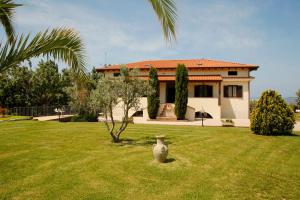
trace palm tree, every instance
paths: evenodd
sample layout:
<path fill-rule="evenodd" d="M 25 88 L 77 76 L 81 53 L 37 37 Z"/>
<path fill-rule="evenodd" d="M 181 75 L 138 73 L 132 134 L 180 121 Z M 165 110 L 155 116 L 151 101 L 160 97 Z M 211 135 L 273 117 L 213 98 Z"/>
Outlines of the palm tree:
<path fill-rule="evenodd" d="M 42 56 L 46 55 L 51 56 L 55 59 L 61 60 L 65 62 L 70 65 L 72 69 L 76 72 L 81 73 L 85 71 L 85 55 L 84 46 L 78 34 L 72 29 L 64 28 L 60 28 L 37 33 L 36 35 L 31 38 L 29 34 L 26 36 L 22 35 L 19 37 L 15 37 L 12 22 L 14 11 L 16 7 L 21 6 L 20 4 L 16 4 L 13 0 L 0 0 L 0 22 L 4 28 L 7 36 L 8 40 L 5 44 L 0 44 L 0 72 L 2 72 L 10 67 L 18 65 L 22 62 L 34 57 Z"/>
<path fill-rule="evenodd" d="M 176 36 L 175 25 L 177 17 L 177 12 L 176 5 L 174 0 L 148 0 L 148 1 L 152 6 L 161 24 L 163 31 L 164 36 L 167 41 L 170 42 L 174 39 L 175 40 L 176 40 Z"/>
<path fill-rule="evenodd" d="M 74 30 L 65 28 L 60 28 L 37 33 L 30 41 L 30 35 L 25 36 L 15 37 L 14 30 L 12 23 L 15 8 L 22 5 L 21 4 L 17 4 L 12 0 L 0 0 L 0 22 L 5 30 L 8 40 L 5 44 L 0 44 L 0 72 L 17 65 L 24 61 L 28 60 L 33 57 L 37 57 L 43 55 L 47 55 L 65 62 L 70 65 L 75 72 L 85 72 L 85 55 L 84 46 L 78 34 Z M 176 6 L 174 0 L 147 0 L 152 6 L 161 24 L 164 36 L 167 41 L 171 41 L 176 39 L 175 24 L 177 16 Z"/>

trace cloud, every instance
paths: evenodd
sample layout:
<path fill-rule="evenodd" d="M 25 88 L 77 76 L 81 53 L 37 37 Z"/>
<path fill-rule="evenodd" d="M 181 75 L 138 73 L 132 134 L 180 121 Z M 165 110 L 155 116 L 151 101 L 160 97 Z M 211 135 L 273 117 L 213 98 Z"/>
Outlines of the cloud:
<path fill-rule="evenodd" d="M 185 3 L 180 4 L 183 11 L 181 14 L 182 18 L 181 23 L 181 40 L 188 41 L 194 41 L 189 43 L 196 48 L 200 46 L 203 47 L 224 50 L 224 49 L 235 50 L 239 50 L 245 48 L 258 48 L 263 45 L 263 40 L 264 34 L 261 30 L 257 30 L 251 22 L 256 15 L 259 9 L 256 5 L 247 3 L 244 0 L 243 3 L 224 1 L 212 1 L 208 4 L 201 1 L 193 2 L 193 4 L 185 1 Z"/>
<path fill-rule="evenodd" d="M 129 18 L 123 18 L 113 17 L 120 15 L 116 11 L 111 12 L 101 9 L 102 2 L 95 8 L 88 3 L 74 1 L 74 3 L 69 1 L 61 2 L 53 0 L 25 0 L 25 6 L 18 10 L 16 20 L 18 26 L 23 32 L 24 30 L 34 32 L 47 28 L 60 27 L 73 27 L 80 33 L 86 45 L 89 63 L 94 66 L 104 64 L 104 55 L 108 52 L 108 63 L 125 63 L 131 61 L 147 59 L 178 58 L 192 57 L 197 58 L 200 50 L 205 55 L 209 55 L 209 52 L 239 51 L 242 49 L 256 49 L 263 45 L 264 33 L 249 24 L 259 9 L 253 4 L 239 3 L 241 4 L 220 1 L 205 3 L 198 1 L 178 1 L 179 19 L 178 28 L 178 42 L 168 47 L 162 36 L 160 26 L 157 20 L 149 21 L 149 16 L 141 16 L 132 12 L 133 17 Z M 149 13 L 153 14 L 148 6 Z M 153 27 L 158 29 L 152 30 Z"/>
<path fill-rule="evenodd" d="M 137 52 L 145 54 L 159 51 L 165 47 L 162 39 L 156 35 L 142 33 L 143 30 L 134 26 L 130 23 L 124 23 L 124 21 L 118 21 L 109 16 L 104 13 L 92 8 L 78 4 L 73 4 L 69 2 L 59 2 L 47 0 L 41 1 L 37 0 L 25 1 L 25 6 L 17 12 L 16 18 L 16 22 L 20 30 L 27 30 L 31 32 L 35 32 L 49 28 L 60 27 L 71 27 L 76 29 L 80 34 L 85 42 L 90 65 L 97 65 L 104 64 L 104 56 L 105 52 L 113 50 L 118 52 L 122 49 L 123 55 L 115 55 L 121 57 L 116 60 L 123 60 L 127 53 Z"/>

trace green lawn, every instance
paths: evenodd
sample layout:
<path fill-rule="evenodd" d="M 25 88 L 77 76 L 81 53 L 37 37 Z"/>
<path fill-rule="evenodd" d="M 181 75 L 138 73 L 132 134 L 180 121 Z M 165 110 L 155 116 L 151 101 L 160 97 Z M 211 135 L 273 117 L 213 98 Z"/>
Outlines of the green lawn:
<path fill-rule="evenodd" d="M 227 128 L 184 126 L 130 125 L 123 137 L 129 139 L 122 145 L 110 144 L 110 138 L 106 132 L 104 126 L 99 123 L 70 123 L 48 122 L 23 121 L 0 123 L 0 199 L 138 199 L 270 199 L 300 199 L 300 136 L 278 136 L 274 137 L 253 135 L 247 128 Z M 152 145 L 154 141 L 153 135 L 164 134 L 168 136 L 170 158 L 168 163 L 158 164 L 152 161 Z"/>
<path fill-rule="evenodd" d="M 0 121 L 13 120 L 18 119 L 16 120 L 23 119 L 27 119 L 31 117 L 25 116 L 17 116 L 11 115 L 7 115 L 4 117 L 0 116 Z"/>

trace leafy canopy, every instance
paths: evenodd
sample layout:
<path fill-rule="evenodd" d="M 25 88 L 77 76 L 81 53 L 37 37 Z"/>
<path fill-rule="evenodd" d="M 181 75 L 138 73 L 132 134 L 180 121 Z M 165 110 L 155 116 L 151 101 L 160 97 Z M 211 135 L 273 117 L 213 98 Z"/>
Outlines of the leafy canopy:
<path fill-rule="evenodd" d="M 126 128 L 129 122 L 129 111 L 132 110 L 137 111 L 140 107 L 140 98 L 147 94 L 150 90 L 148 85 L 146 81 L 138 79 L 136 70 L 130 70 L 124 66 L 120 70 L 122 76 L 116 77 L 102 77 L 99 81 L 96 89 L 92 91 L 90 99 L 91 106 L 95 108 L 100 108 L 103 114 L 104 118 L 104 122 L 110 135 L 111 135 L 113 142 L 120 142 L 120 135 Z M 122 118 L 118 127 L 117 125 L 115 117 L 115 112 L 116 107 L 121 108 L 122 112 Z"/>
<path fill-rule="evenodd" d="M 291 134 L 294 127 L 295 122 L 295 118 L 294 113 L 292 110 L 278 93 L 272 90 L 268 90 L 263 92 L 254 109 L 251 114 L 251 129 L 255 134 L 268 135 L 272 135 Z"/>

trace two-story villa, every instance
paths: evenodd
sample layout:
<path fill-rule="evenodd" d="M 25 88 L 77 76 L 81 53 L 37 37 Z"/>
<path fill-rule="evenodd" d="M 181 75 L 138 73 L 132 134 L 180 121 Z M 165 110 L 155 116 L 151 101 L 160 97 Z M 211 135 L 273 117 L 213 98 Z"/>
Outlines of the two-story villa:
<path fill-rule="evenodd" d="M 125 64 L 129 68 L 138 68 L 140 72 L 139 76 L 147 81 L 150 67 L 158 68 L 158 78 L 160 82 L 160 100 L 161 106 L 157 114 L 158 117 L 175 117 L 173 112 L 175 97 L 175 78 L 176 68 L 178 64 L 183 64 L 187 67 L 189 80 L 188 87 L 188 108 L 186 117 L 189 121 L 199 117 L 204 113 L 206 117 L 216 119 L 226 118 L 235 119 L 249 119 L 249 113 L 250 87 L 250 81 L 254 79 L 249 73 L 253 70 L 257 70 L 259 66 L 253 65 L 203 59 L 193 59 L 189 60 L 153 60 Z M 105 76 L 118 76 L 120 72 L 120 65 L 112 65 L 96 69 L 97 71 L 105 74 Z M 146 119 L 148 118 L 147 107 L 147 98 L 141 98 L 141 110 L 139 113 L 142 117 Z M 133 111 L 130 114 L 134 115 L 138 114 Z M 118 113 L 118 109 L 114 112 Z"/>

